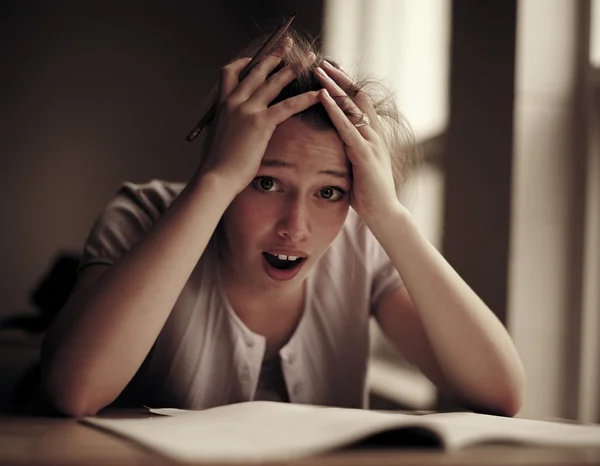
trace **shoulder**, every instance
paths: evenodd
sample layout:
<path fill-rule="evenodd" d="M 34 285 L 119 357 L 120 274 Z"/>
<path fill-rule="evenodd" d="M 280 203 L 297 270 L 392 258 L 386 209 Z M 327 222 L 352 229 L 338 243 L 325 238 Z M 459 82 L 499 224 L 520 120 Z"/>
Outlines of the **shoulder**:
<path fill-rule="evenodd" d="M 116 195 L 109 204 L 110 207 L 140 210 L 146 213 L 152 220 L 156 220 L 160 215 L 165 212 L 186 185 L 184 183 L 172 182 L 157 179 L 153 179 L 144 183 L 124 182 L 117 191 Z"/>
<path fill-rule="evenodd" d="M 373 248 L 378 245 L 377 241 L 367 226 L 357 213 L 351 207 L 345 222 L 338 236 L 334 241 L 331 248 L 335 253 L 340 254 L 349 255 L 356 258 L 364 265 L 373 251 Z"/>
<path fill-rule="evenodd" d="M 355 211 L 350 209 L 347 217 L 338 235 L 332 242 L 319 262 L 319 270 L 327 271 L 326 275 L 340 278 L 346 276 L 355 277 L 357 272 L 361 275 L 368 273 L 370 267 L 369 250 L 371 246 L 371 232 Z"/>
<path fill-rule="evenodd" d="M 324 267 L 335 268 L 337 273 L 329 275 L 341 277 L 348 275 L 353 283 L 358 279 L 362 279 L 373 285 L 373 295 L 376 297 L 383 291 L 393 284 L 401 282 L 399 275 L 383 248 L 366 224 L 352 208 L 349 213 L 341 231 L 327 251 Z"/>
<path fill-rule="evenodd" d="M 168 182 L 161 180 L 152 180 L 146 183 L 124 182 L 110 200 L 96 220 L 86 240 L 79 268 L 94 263 L 112 264 L 123 254 L 127 251 L 143 236 L 168 208 L 181 191 L 185 185 L 181 183 Z"/>

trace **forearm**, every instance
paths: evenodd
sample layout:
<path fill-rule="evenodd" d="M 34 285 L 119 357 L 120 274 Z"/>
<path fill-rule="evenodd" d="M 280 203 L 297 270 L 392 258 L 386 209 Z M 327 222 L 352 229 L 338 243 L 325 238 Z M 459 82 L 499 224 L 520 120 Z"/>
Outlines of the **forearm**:
<path fill-rule="evenodd" d="M 520 404 L 524 386 L 524 373 L 520 359 L 507 331 L 493 313 L 419 231 L 408 211 L 399 204 L 397 209 L 381 223 L 372 222 L 369 226 L 400 274 L 418 312 L 434 356 L 445 381 L 452 394 L 475 406 L 487 407 L 492 410 L 514 414 Z"/>
<path fill-rule="evenodd" d="M 190 182 L 159 221 L 139 243 L 86 289 L 74 293 L 57 317 L 45 339 L 42 351 L 42 369 L 48 394 L 55 404 L 70 406 L 69 410 L 81 414 L 93 413 L 114 400 L 140 367 L 162 328 L 186 282 L 204 251 L 223 213 L 235 194 L 223 190 L 227 183 L 211 177 L 206 177 L 201 180 Z"/>

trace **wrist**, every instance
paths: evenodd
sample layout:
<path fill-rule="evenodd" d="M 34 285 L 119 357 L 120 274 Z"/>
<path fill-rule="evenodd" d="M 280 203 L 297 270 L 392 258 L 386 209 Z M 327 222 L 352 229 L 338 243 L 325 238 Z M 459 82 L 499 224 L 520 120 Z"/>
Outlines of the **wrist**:
<path fill-rule="evenodd" d="M 378 211 L 377 215 L 367 218 L 363 218 L 364 221 L 369 228 L 374 233 L 377 231 L 384 231 L 390 225 L 390 220 L 395 219 L 402 221 L 407 221 L 412 218 L 411 212 L 398 201 L 396 201 L 391 203 L 387 206 L 379 210 Z"/>
<path fill-rule="evenodd" d="M 210 171 L 202 173 L 198 173 L 190 180 L 191 190 L 209 191 L 231 202 L 245 187 L 241 183 L 233 181 L 232 177 L 213 171 Z"/>
<path fill-rule="evenodd" d="M 386 214 L 365 222 L 368 227 L 380 244 L 387 245 L 395 243 L 398 239 L 399 235 L 402 236 L 406 230 L 414 226 L 414 220 L 410 211 L 403 206 L 399 201 L 395 206 L 389 208 L 386 212 Z"/>

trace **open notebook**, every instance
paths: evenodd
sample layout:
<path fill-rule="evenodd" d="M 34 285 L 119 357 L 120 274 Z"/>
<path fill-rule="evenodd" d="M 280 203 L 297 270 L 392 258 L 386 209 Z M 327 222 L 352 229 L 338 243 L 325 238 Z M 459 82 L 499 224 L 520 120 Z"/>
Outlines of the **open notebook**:
<path fill-rule="evenodd" d="M 179 461 L 258 461 L 283 460 L 304 457 L 355 444 L 394 445 L 402 446 L 413 445 L 456 449 L 478 443 L 517 443 L 560 446 L 600 446 L 600 425 L 580 425 L 509 418 L 461 412 L 420 415 L 271 402 L 253 401 L 197 411 L 171 409 L 150 409 L 156 416 L 144 419 L 120 419 L 91 417 L 80 419 L 85 423 L 100 427 L 134 440 L 156 451 Z"/>

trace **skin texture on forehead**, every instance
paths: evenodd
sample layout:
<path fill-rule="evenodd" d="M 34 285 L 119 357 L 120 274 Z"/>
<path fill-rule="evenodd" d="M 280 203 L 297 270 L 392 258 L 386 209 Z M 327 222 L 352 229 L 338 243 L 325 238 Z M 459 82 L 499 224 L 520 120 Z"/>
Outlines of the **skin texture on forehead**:
<path fill-rule="evenodd" d="M 256 177 L 270 177 L 276 180 L 274 192 L 261 192 L 256 182 L 252 183 L 235 198 L 223 216 L 224 248 L 222 256 L 225 273 L 229 280 L 250 291 L 260 289 L 262 294 L 271 292 L 276 293 L 299 285 L 307 276 L 342 228 L 349 209 L 349 192 L 351 188 L 351 179 L 333 175 L 324 171 L 350 175 L 350 169 L 343 143 L 335 130 L 318 128 L 297 118 L 292 118 L 278 126 L 271 139 L 264 157 L 263 162 L 276 161 L 275 166 L 262 165 Z M 265 274 L 262 264 L 262 252 L 278 248 L 288 248 L 302 251 L 309 256 L 300 273 L 288 282 L 275 282 Z M 347 191 L 339 202 L 331 202 L 319 196 L 321 189 L 334 186 Z"/>
<path fill-rule="evenodd" d="M 343 143 L 336 130 L 328 128 L 317 128 L 314 124 L 308 123 L 298 118 L 292 118 L 279 125 L 272 136 L 263 160 L 267 160 L 285 158 L 287 162 L 294 163 L 295 159 L 302 158 L 308 163 L 301 166 L 309 172 L 317 173 L 319 170 L 332 169 L 342 172 L 346 171 L 350 173 L 350 164 L 345 154 Z M 318 155 L 316 158 L 311 155 Z"/>

